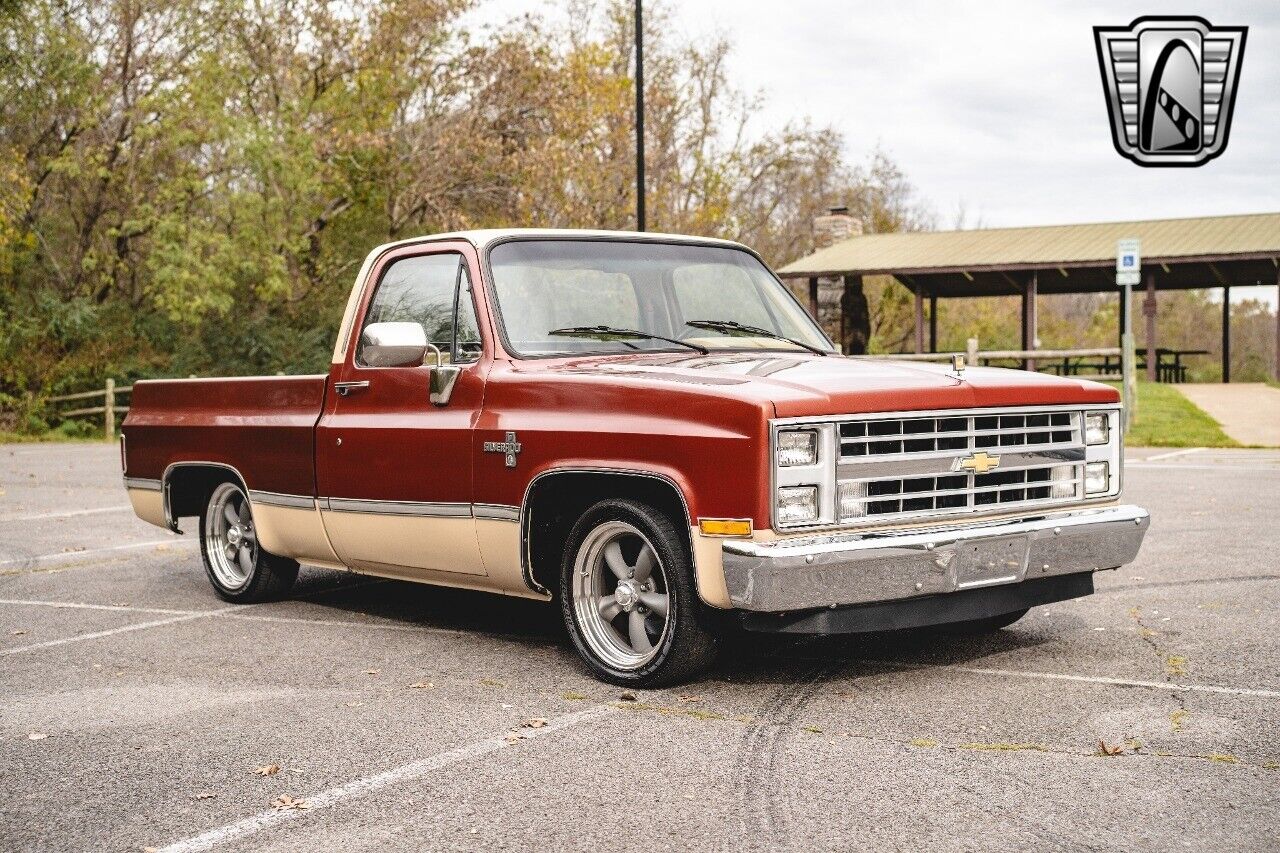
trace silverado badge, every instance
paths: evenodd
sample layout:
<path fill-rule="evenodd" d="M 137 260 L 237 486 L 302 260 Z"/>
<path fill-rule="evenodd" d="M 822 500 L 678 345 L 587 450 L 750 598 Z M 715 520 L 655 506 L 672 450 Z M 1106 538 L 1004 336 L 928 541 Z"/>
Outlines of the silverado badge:
<path fill-rule="evenodd" d="M 502 442 L 486 441 L 483 446 L 484 452 L 504 453 L 506 467 L 515 468 L 517 463 L 517 455 L 522 451 L 522 445 L 517 439 L 515 432 L 509 430 L 506 434 L 506 440 Z"/>
<path fill-rule="evenodd" d="M 955 463 L 955 470 L 967 470 L 977 474 L 985 474 L 999 465 L 1001 457 L 989 455 L 984 451 L 979 451 L 969 456 L 957 459 Z"/>

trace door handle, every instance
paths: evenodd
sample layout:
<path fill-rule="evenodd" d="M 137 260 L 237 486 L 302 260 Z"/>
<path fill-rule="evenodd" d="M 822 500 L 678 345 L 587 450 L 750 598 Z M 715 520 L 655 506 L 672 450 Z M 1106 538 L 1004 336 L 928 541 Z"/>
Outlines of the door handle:
<path fill-rule="evenodd" d="M 352 381 L 338 382 L 334 383 L 334 388 L 337 394 L 341 396 L 347 396 L 354 391 L 367 389 L 371 383 L 366 379 L 365 381 Z"/>

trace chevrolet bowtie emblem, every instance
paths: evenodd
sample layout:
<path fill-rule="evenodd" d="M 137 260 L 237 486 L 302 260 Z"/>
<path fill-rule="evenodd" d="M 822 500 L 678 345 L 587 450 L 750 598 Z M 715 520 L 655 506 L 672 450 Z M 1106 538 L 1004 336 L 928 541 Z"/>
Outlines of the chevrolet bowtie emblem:
<path fill-rule="evenodd" d="M 990 455 L 983 451 L 979 451 L 967 457 L 957 459 L 954 470 L 967 470 L 977 474 L 985 474 L 1000 465 L 1000 457 Z"/>
<path fill-rule="evenodd" d="M 522 451 L 522 445 L 517 439 L 515 432 L 510 431 L 506 433 L 506 440 L 502 442 L 487 441 L 482 445 L 485 452 L 505 453 L 505 466 L 513 468 L 517 466 L 517 455 Z"/>

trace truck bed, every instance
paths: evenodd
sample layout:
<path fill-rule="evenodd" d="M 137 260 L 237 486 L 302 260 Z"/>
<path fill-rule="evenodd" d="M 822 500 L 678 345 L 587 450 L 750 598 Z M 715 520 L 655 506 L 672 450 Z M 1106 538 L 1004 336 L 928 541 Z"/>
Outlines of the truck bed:
<path fill-rule="evenodd" d="M 323 375 L 139 381 L 134 385 L 129 413 L 123 424 L 127 440 L 126 477 L 160 480 L 170 465 L 182 462 L 205 462 L 226 465 L 238 471 L 249 489 L 298 495 L 315 495 L 314 441 L 316 424 L 323 410 L 327 377 Z"/>

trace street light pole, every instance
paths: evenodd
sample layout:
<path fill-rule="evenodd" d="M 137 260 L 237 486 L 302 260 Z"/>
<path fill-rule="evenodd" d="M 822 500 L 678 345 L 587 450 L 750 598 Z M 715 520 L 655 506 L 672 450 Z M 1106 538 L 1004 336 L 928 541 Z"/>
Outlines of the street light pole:
<path fill-rule="evenodd" d="M 645 199 L 645 159 L 644 136 L 644 93 L 642 0 L 635 0 L 635 16 L 636 106 L 635 110 L 636 146 L 636 214 L 637 230 L 642 232 L 646 230 Z"/>

